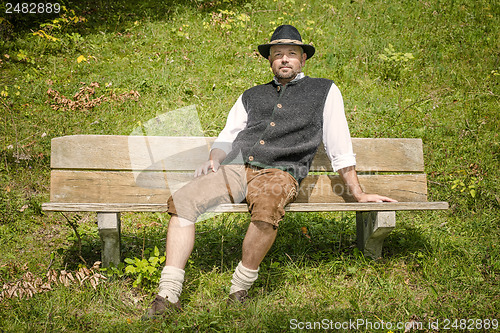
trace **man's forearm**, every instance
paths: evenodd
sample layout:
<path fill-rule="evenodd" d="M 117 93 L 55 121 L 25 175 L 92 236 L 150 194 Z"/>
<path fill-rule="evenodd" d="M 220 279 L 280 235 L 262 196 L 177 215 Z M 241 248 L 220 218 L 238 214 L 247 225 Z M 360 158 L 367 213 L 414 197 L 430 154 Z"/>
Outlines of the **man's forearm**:
<path fill-rule="evenodd" d="M 364 192 L 361 187 L 358 179 L 356 170 L 355 170 L 354 166 L 350 166 L 338 170 L 339 175 L 346 186 L 349 194 L 353 196 L 356 201 L 360 201 L 361 197 Z"/>
<path fill-rule="evenodd" d="M 397 202 L 397 200 L 388 197 L 375 194 L 368 194 L 363 191 L 359 182 L 356 171 L 353 165 L 345 168 L 339 169 L 338 172 L 341 178 L 348 189 L 348 193 L 353 196 L 356 201 L 361 202 Z"/>

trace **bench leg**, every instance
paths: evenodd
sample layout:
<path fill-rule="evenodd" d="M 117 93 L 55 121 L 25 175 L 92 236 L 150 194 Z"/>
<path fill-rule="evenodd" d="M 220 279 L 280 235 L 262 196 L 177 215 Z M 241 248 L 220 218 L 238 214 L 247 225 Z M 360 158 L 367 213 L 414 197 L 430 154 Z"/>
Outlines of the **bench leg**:
<path fill-rule="evenodd" d="M 100 236 L 102 242 L 102 246 L 101 259 L 103 267 L 108 267 L 111 262 L 116 266 L 120 263 L 121 259 L 121 254 L 120 227 L 120 213 L 97 213 L 98 224 L 98 228 Z"/>
<path fill-rule="evenodd" d="M 366 212 L 356 212 L 357 238 L 358 247 L 368 258 L 377 259 L 381 257 L 383 241 L 394 228 L 396 224 L 395 219 L 395 211 L 370 211 Z"/>

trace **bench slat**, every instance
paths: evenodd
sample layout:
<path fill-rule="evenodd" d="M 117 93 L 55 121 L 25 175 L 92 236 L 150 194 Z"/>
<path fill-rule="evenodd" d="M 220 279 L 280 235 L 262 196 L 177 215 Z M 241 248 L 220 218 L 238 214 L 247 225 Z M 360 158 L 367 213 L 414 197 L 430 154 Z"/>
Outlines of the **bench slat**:
<path fill-rule="evenodd" d="M 51 165 L 53 169 L 115 170 L 175 170 L 182 171 L 193 170 L 208 159 L 209 150 L 215 138 L 195 137 L 168 137 L 134 136 L 79 135 L 56 138 L 52 139 Z M 358 172 L 371 172 L 375 171 L 392 172 L 424 172 L 424 164 L 421 139 L 352 138 L 353 148 L 357 158 L 357 164 L 356 168 Z M 312 165 L 311 171 L 332 171 L 330 163 L 322 147 L 320 147 Z"/>
<path fill-rule="evenodd" d="M 356 171 L 361 172 L 424 172 L 424 166 L 423 147 L 421 139 L 396 138 L 352 138 L 353 151 L 356 155 Z M 332 171 L 331 164 L 326 154 L 323 145 L 318 150 L 311 167 L 311 171 Z"/>
<path fill-rule="evenodd" d="M 291 212 L 311 212 L 320 211 L 324 212 L 333 211 L 392 211 L 415 210 L 446 210 L 449 206 L 447 202 L 399 202 L 395 203 L 292 203 L 285 207 L 285 210 Z M 168 209 L 166 204 L 139 204 L 121 203 L 123 204 L 113 203 L 108 204 L 100 203 L 84 203 L 80 204 L 72 203 L 62 203 L 53 202 L 41 204 L 44 211 L 88 212 L 128 212 L 132 211 L 141 212 L 164 212 Z M 213 212 L 241 213 L 248 212 L 247 204 L 225 204 L 217 207 L 211 210 Z"/>
<path fill-rule="evenodd" d="M 55 138 L 51 140 L 51 168 L 56 169 L 117 170 L 194 170 L 194 165 L 198 166 L 208 159 L 209 148 L 214 138 L 194 137 L 163 137 L 129 136 L 85 135 L 77 135 Z"/>
<path fill-rule="evenodd" d="M 91 171 L 53 170 L 51 176 L 51 185 L 50 198 L 51 202 L 84 203 L 128 203 L 132 202 L 140 204 L 161 204 L 166 202 L 172 190 L 174 192 L 193 178 L 192 173 L 178 172 L 141 172 Z M 359 175 L 360 184 L 366 192 L 375 193 L 392 197 L 399 201 L 411 202 L 412 201 L 423 202 L 427 200 L 426 174 L 400 174 L 398 175 Z M 302 181 L 297 202 L 343 202 L 352 200 L 345 196 L 341 197 L 346 191 L 338 175 L 326 175 L 310 175 Z"/>

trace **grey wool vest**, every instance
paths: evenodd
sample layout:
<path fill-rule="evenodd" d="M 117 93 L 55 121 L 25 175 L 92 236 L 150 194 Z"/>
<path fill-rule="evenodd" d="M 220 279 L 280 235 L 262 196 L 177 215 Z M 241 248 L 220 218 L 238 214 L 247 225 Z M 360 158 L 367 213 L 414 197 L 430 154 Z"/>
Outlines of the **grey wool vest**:
<path fill-rule="evenodd" d="M 291 82 L 284 86 L 278 85 L 273 81 L 263 85 L 259 85 L 249 89 L 243 93 L 242 101 L 248 116 L 246 128 L 240 131 L 233 143 L 232 150 L 225 159 L 224 164 L 237 163 L 243 163 L 265 168 L 277 168 L 288 172 L 300 182 L 308 174 L 312 160 L 322 140 L 323 132 L 323 113 L 325 102 L 333 81 L 325 79 L 313 78 L 307 77 Z"/>

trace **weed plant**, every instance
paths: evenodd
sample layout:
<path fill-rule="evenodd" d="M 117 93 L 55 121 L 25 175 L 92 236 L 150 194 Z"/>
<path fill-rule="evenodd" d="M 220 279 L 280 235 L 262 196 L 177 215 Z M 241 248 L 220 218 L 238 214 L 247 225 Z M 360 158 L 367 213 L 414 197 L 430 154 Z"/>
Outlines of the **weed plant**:
<path fill-rule="evenodd" d="M 500 5 L 490 0 L 421 1 L 263 1 L 192 0 L 144 1 L 59 1 L 66 9 L 57 15 L 0 14 L 0 138 L 0 284 L 19 282 L 27 271 L 42 279 L 49 269 L 74 271 L 83 266 L 89 267 L 101 257 L 95 214 L 67 215 L 41 212 L 41 203 L 49 201 L 50 139 L 60 136 L 78 134 L 128 135 L 152 118 L 183 107 L 195 105 L 205 136 L 216 136 L 223 127 L 229 110 L 243 90 L 271 79 L 267 61 L 257 54 L 256 45 L 266 42 L 277 25 L 290 22 L 300 30 L 306 43 L 315 44 L 318 53 L 305 66 L 306 75 L 333 79 L 343 93 L 346 113 L 353 137 L 406 137 L 423 139 L 430 200 L 450 202 L 450 210 L 435 212 L 397 212 L 398 225 L 385 242 L 383 260 L 369 261 L 355 248 L 355 222 L 353 213 L 288 214 L 280 227 L 278 238 L 261 267 L 259 280 L 251 291 L 252 300 L 243 307 L 226 306 L 231 276 L 241 256 L 241 244 L 250 218 L 244 214 L 223 214 L 198 224 L 196 246 L 186 269 L 186 281 L 181 299 L 185 311 L 157 322 L 139 321 L 154 293 L 144 285 L 132 286 L 137 276 L 115 274 L 95 288 L 87 285 L 58 286 L 29 298 L 12 297 L 0 300 L 0 332 L 91 331 L 287 332 L 299 327 L 296 323 L 321 322 L 325 319 L 337 323 L 362 320 L 366 323 L 424 323 L 421 331 L 436 332 L 428 324 L 450 320 L 449 331 L 463 331 L 460 320 L 473 320 L 479 331 L 488 331 L 487 320 L 500 320 L 499 290 L 500 274 L 499 223 L 500 194 L 499 45 Z M 122 214 L 123 258 L 150 258 L 156 246 L 163 254 L 168 217 L 162 214 Z M 406 329 L 366 326 L 348 327 L 346 332 L 401 331 Z M 88 104 L 77 102 L 76 93 L 88 91 Z M 65 98 L 64 108 L 55 98 L 54 91 Z M 79 238 L 67 223 L 75 221 Z M 135 98 L 111 98 L 131 93 Z M 99 96 L 109 96 L 97 104 Z"/>

